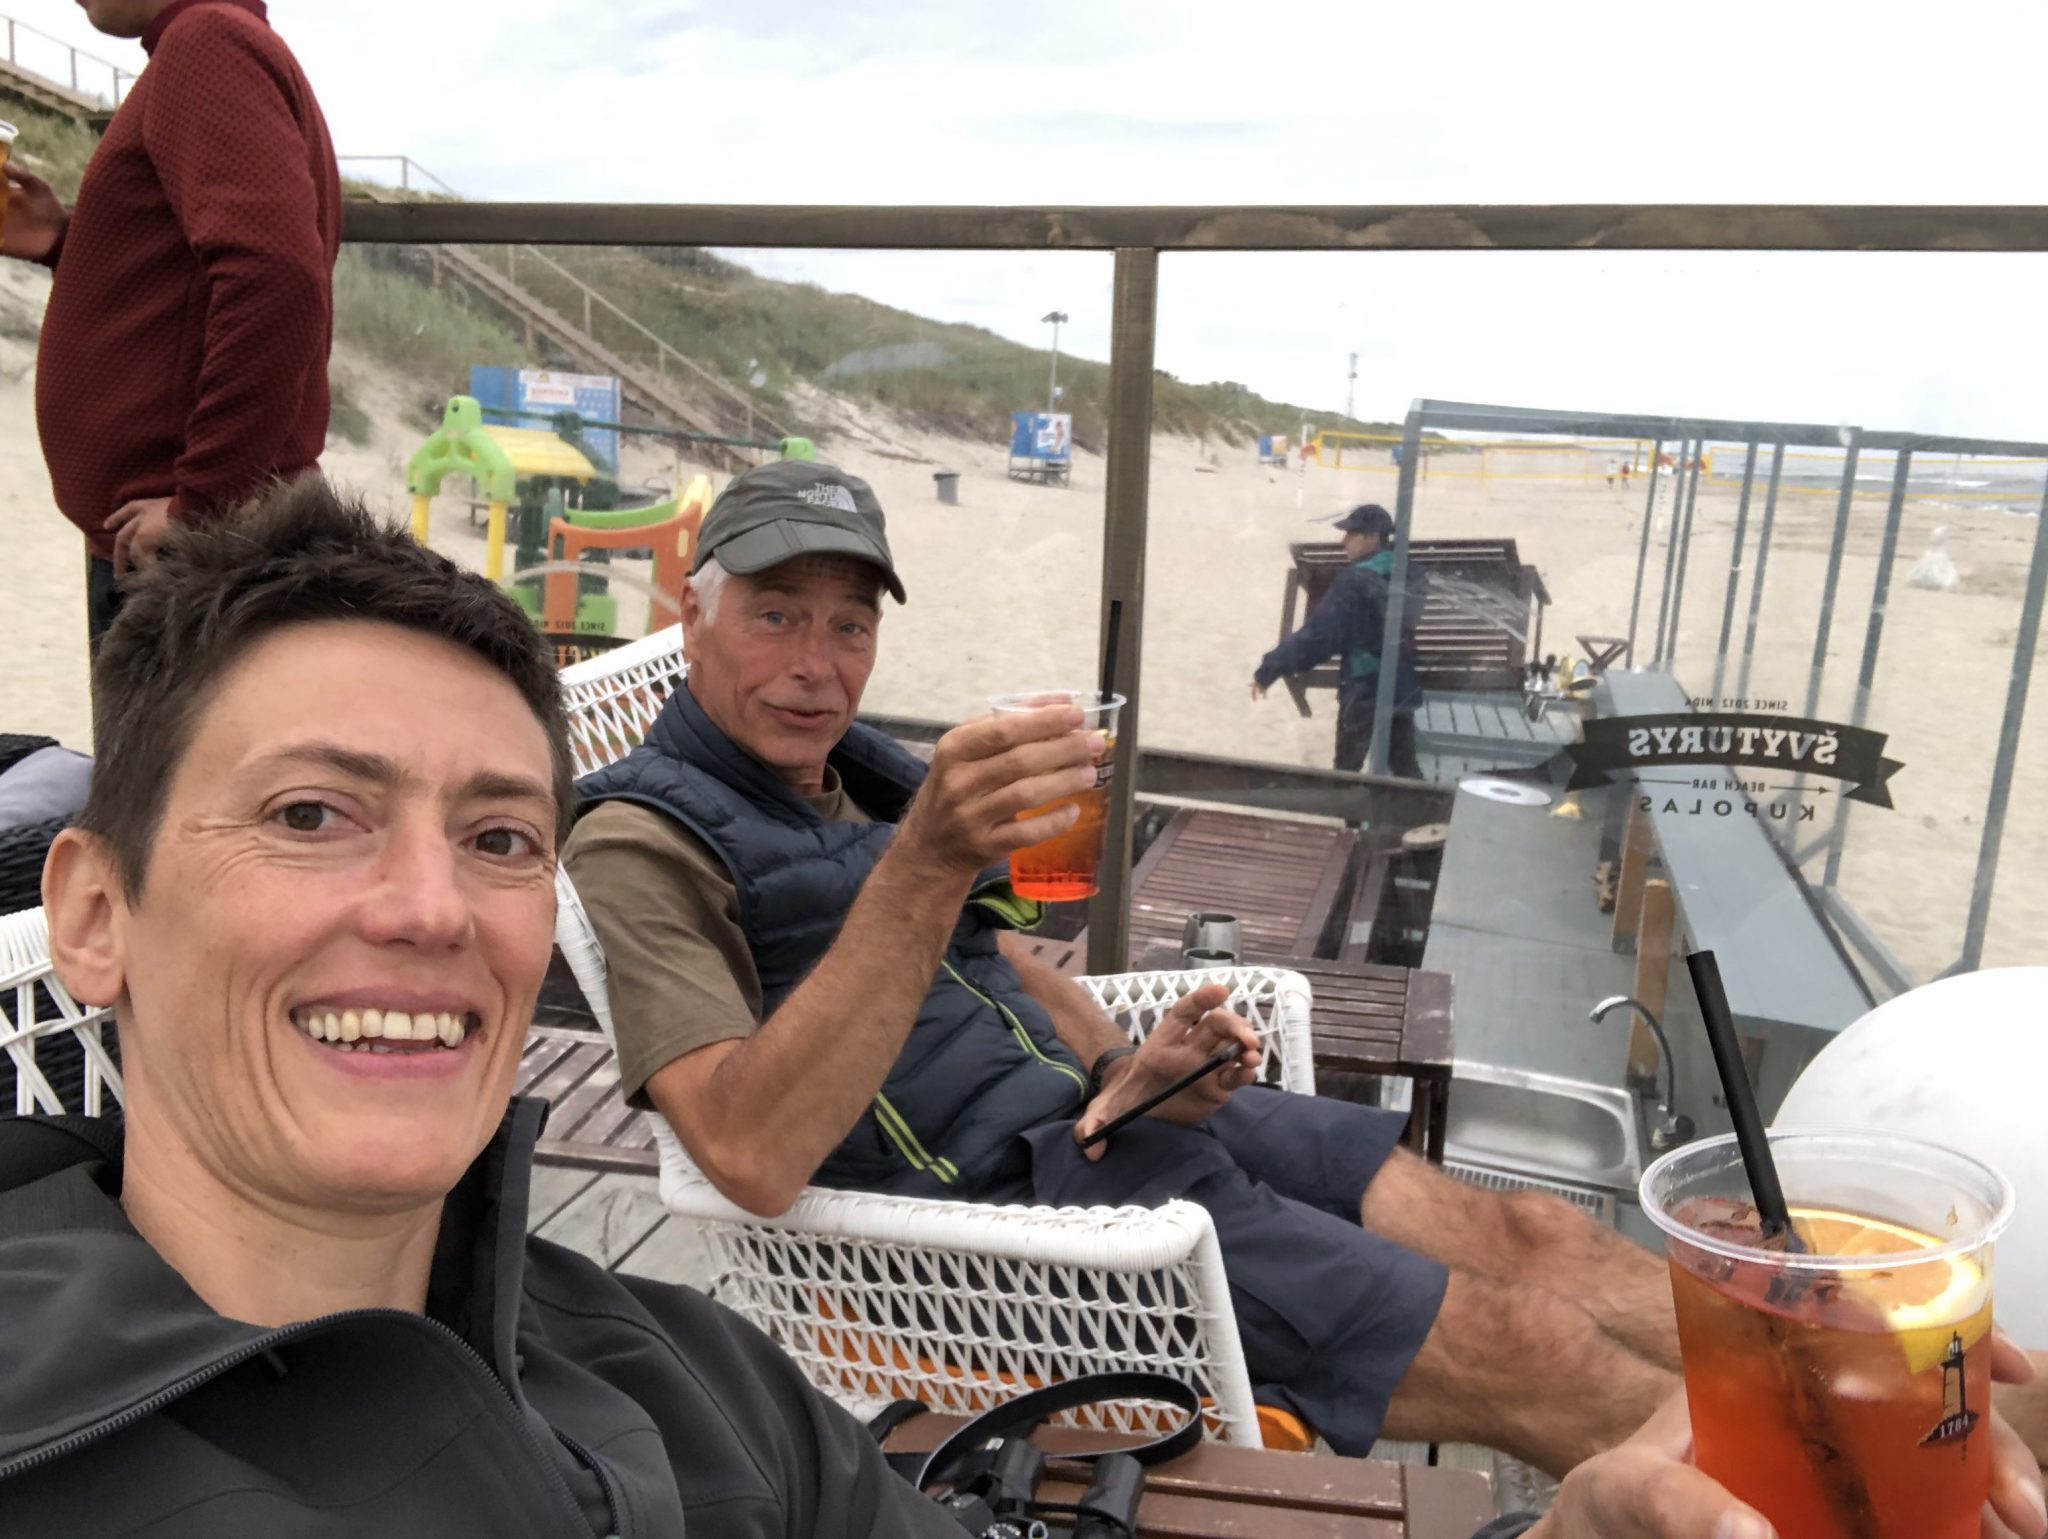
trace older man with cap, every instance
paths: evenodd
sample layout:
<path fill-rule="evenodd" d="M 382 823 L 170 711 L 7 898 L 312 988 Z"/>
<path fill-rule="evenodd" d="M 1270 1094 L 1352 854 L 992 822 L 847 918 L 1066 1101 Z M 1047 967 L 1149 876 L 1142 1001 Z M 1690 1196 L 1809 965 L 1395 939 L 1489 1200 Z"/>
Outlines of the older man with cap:
<path fill-rule="evenodd" d="M 709 1180 L 751 1212 L 780 1214 L 807 1183 L 994 1202 L 1155 1204 L 1188 1196 L 1215 1217 L 1254 1385 L 1262 1401 L 1295 1410 L 1341 1452 L 1364 1453 L 1378 1436 L 1490 1443 L 1560 1472 L 1625 1435 L 1677 1384 L 1675 1333 L 1663 1263 L 1554 1198 L 1467 1188 L 1395 1147 L 1404 1120 L 1393 1113 L 1253 1086 L 1257 1038 L 1215 985 L 1192 991 L 1136 1050 L 1077 986 L 1032 958 L 1016 933 L 1040 915 L 1009 888 L 1004 857 L 1069 826 L 1072 810 L 1026 815 L 1092 783 L 1102 744 L 1069 706 L 970 721 L 939 740 L 930 767 L 854 717 L 877 655 L 883 593 L 904 598 L 875 498 L 865 483 L 826 464 L 781 462 L 736 477 L 707 515 L 682 609 L 689 672 L 638 750 L 585 780 L 565 860 L 606 952 L 622 1084 L 632 1103 L 660 1110 Z M 1243 1058 L 1093 1148 L 1078 1141 L 1234 1039 Z"/>
<path fill-rule="evenodd" d="M 1375 503 L 1356 507 L 1336 523 L 1348 563 L 1300 629 L 1264 656 L 1254 676 L 1251 693 L 1258 700 L 1282 676 L 1306 672 L 1334 654 L 1340 659 L 1339 708 L 1334 764 L 1338 770 L 1357 771 L 1364 767 L 1375 723 L 1383 661 L 1381 655 L 1393 566 L 1391 514 Z M 1396 656 L 1388 767 L 1397 776 L 1422 779 L 1415 743 L 1414 713 L 1422 697 L 1412 632 L 1421 609 L 1421 588 L 1410 580 L 1402 637 Z"/>

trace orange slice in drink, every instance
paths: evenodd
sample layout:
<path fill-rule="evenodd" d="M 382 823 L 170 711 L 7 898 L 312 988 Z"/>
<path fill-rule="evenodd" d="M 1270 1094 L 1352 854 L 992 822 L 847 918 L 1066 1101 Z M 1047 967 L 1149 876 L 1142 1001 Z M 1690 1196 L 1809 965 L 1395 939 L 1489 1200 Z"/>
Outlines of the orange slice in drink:
<path fill-rule="evenodd" d="M 1960 1333 L 1966 1350 L 1980 1340 L 1989 1327 L 1988 1290 L 1981 1264 L 1973 1257 L 1959 1256 L 1907 1265 L 1897 1269 L 1848 1269 L 1841 1275 L 1845 1292 L 1880 1313 L 1899 1341 L 1910 1371 L 1917 1374 L 1940 1364 L 1952 1338 Z M 1833 1210 L 1793 1208 L 1793 1225 L 1812 1253 L 1825 1257 L 1856 1258 L 1909 1253 L 1938 1247 L 1942 1241 L 1905 1226 Z"/>

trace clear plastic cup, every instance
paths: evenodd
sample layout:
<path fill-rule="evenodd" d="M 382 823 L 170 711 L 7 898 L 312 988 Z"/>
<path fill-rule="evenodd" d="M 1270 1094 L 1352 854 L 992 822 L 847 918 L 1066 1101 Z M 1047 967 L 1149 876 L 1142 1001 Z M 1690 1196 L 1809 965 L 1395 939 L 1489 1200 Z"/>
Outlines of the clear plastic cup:
<path fill-rule="evenodd" d="M 1105 699 L 1097 690 L 1044 689 L 990 696 L 990 708 L 997 714 L 1020 713 L 1068 703 L 1083 711 L 1082 731 L 1102 731 L 1106 741 L 1093 789 L 1027 810 L 1019 818 L 1036 817 L 1071 802 L 1079 808 L 1079 818 L 1064 834 L 1012 853 L 1009 860 L 1012 886 L 1018 896 L 1043 901 L 1068 901 L 1086 898 L 1096 893 L 1106 830 L 1117 719 L 1126 697 L 1114 694 Z"/>
<path fill-rule="evenodd" d="M 2013 1189 L 2001 1174 L 1966 1155 L 1932 1144 L 1875 1133 L 1818 1130 L 1773 1132 L 1769 1140 L 1804 1254 L 1763 1237 L 1736 1142 L 1730 1135 L 1690 1145 L 1658 1159 L 1641 1180 L 1642 1209 L 1665 1234 L 1698 1465 L 1789 1536 L 1805 1539 L 1976 1539 L 1992 1463 L 1988 1424 L 1992 1249 L 2013 1214 Z"/>

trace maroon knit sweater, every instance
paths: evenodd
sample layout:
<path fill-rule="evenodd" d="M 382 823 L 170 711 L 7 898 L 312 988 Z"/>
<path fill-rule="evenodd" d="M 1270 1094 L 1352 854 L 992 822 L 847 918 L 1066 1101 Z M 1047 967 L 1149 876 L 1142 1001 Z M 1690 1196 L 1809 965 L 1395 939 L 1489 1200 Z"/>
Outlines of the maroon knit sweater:
<path fill-rule="evenodd" d="M 304 73 L 267 23 L 263 0 L 173 0 L 143 36 L 152 61 L 131 89 L 87 168 L 69 223 L 49 259 L 56 274 L 41 335 L 36 391 L 38 424 L 57 503 L 103 558 L 112 554 L 106 518 L 131 499 L 170 496 L 174 517 L 187 519 L 233 505 L 273 475 L 291 476 L 315 465 L 323 447 L 330 405 L 327 372 L 332 330 L 332 271 L 339 247 L 341 193 L 327 127 Z"/>

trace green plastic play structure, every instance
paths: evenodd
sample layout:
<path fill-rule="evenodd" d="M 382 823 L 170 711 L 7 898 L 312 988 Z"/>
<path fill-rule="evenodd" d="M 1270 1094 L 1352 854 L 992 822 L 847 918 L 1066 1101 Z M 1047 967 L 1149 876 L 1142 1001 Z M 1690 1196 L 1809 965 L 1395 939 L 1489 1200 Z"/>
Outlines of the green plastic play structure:
<path fill-rule="evenodd" d="M 689 491 L 652 504 L 620 508 L 618 483 L 584 453 L 583 430 L 593 427 L 673 439 L 708 440 L 711 436 L 674 429 L 587 421 L 576 413 L 493 413 L 547 423 L 546 429 L 486 423 L 478 399 L 459 395 L 448 400 L 440 427 L 425 439 L 407 464 L 414 538 L 427 542 L 431 503 L 449 475 L 470 479 L 489 510 L 485 574 L 502 585 L 538 622 L 560 627 L 564 617 L 545 612 L 542 575 L 521 575 L 562 557 L 549 549 L 549 530 L 557 519 L 589 531 L 613 532 L 663 524 L 677 518 Z M 580 633 L 617 634 L 617 605 L 602 572 L 611 552 L 594 548 L 582 553 L 579 561 L 591 569 L 578 574 L 572 629 Z M 785 459 L 813 460 L 816 452 L 811 439 L 791 436 L 773 442 L 720 437 L 714 441 L 780 454 Z M 512 574 L 504 571 L 508 526 L 515 546 Z"/>

